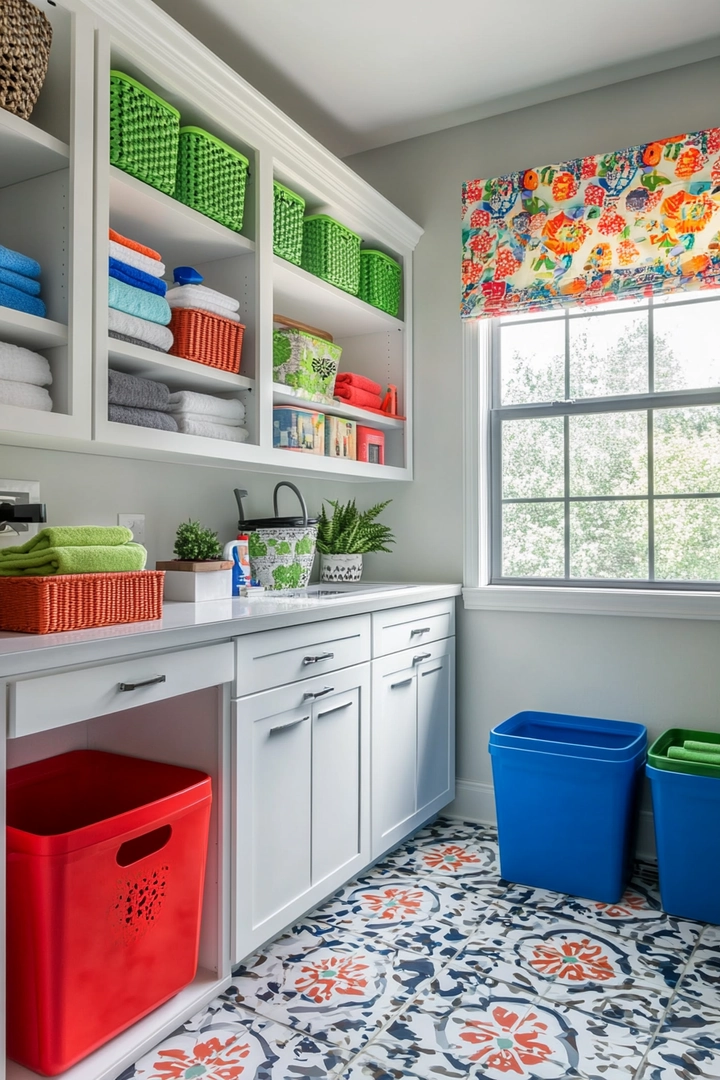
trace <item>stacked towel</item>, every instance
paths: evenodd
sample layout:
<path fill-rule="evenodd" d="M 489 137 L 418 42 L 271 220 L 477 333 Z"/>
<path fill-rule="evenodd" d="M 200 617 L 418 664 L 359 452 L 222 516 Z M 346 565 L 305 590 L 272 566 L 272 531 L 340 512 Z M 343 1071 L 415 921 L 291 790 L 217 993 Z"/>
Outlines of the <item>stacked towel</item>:
<path fill-rule="evenodd" d="M 118 371 L 108 370 L 108 417 L 110 421 L 136 426 L 147 427 L 177 432 L 178 426 L 174 418 L 169 414 L 170 406 L 170 395 L 167 385 L 136 376 L 129 375 Z"/>
<path fill-rule="evenodd" d="M 52 376 L 48 360 L 43 356 L 24 348 L 8 343 L 0 342 L 0 403 L 51 412 L 53 403 L 48 391 L 44 388 L 52 383 Z"/>
<path fill-rule="evenodd" d="M 167 294 L 167 301 L 171 308 L 185 308 L 201 310 L 229 319 L 236 322 L 241 322 L 238 313 L 240 302 L 217 291 L 198 284 L 189 284 L 172 287 Z"/>
<path fill-rule="evenodd" d="M 111 229 L 109 233 L 109 300 L 108 331 L 111 336 L 160 351 L 168 351 L 173 341 L 172 332 L 166 328 L 172 315 L 164 296 L 168 288 L 162 279 L 165 269 L 158 252 L 124 236 Z"/>
<path fill-rule="evenodd" d="M 40 298 L 40 286 L 39 279 L 42 267 L 33 259 L 0 245 L 0 305 L 43 318 L 46 316 L 46 306 Z"/>
<path fill-rule="evenodd" d="M 339 373 L 336 378 L 334 394 L 336 398 L 340 399 L 347 404 L 362 408 L 373 409 L 379 411 L 382 405 L 381 392 L 381 386 L 373 381 L 362 376 L 352 373 Z"/>
<path fill-rule="evenodd" d="M 132 533 L 127 529 L 119 527 L 106 528 L 89 526 L 71 527 L 46 528 L 24 544 L 0 550 L 0 576 L 37 576 L 55 574 L 112 572 L 142 570 L 146 564 L 147 553 L 145 548 L 132 542 Z"/>
<path fill-rule="evenodd" d="M 183 433 L 231 441 L 244 442 L 248 437 L 248 431 L 241 426 L 245 418 L 245 408 L 241 400 L 224 398 L 188 391 L 182 391 L 170 394 L 170 409 L 177 422 L 178 428 Z"/>

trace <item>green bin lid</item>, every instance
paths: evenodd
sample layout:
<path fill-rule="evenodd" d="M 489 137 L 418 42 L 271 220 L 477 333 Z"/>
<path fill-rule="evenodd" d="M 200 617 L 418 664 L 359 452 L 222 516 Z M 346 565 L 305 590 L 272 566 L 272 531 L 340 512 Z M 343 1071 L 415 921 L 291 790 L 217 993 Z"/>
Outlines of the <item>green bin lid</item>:
<path fill-rule="evenodd" d="M 654 742 L 648 752 L 648 764 L 656 769 L 684 773 L 692 775 L 720 778 L 720 764 L 716 766 L 699 762 L 682 761 L 667 757 L 667 751 L 670 746 L 682 746 L 686 740 L 701 741 L 720 747 L 720 732 L 713 732 L 674 728 L 663 732 Z"/>

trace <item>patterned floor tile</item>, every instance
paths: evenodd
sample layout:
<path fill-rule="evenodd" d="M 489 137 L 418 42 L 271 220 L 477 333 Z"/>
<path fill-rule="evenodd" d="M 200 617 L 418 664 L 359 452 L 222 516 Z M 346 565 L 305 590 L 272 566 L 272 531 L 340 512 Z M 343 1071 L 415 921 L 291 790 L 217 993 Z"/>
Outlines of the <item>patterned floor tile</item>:
<path fill-rule="evenodd" d="M 544 981 L 519 963 L 516 955 L 492 950 L 475 954 L 462 954 L 446 963 L 422 990 L 421 998 L 415 1000 L 434 1012 L 440 1012 L 466 1004 L 471 1003 L 479 997 L 488 997 L 497 994 L 507 999 L 514 998 L 525 1000 L 538 999 L 546 988 Z"/>
<path fill-rule="evenodd" d="M 706 925 L 705 929 L 704 929 L 701 941 L 703 945 L 710 946 L 720 947 L 720 926 L 716 925 Z"/>
<path fill-rule="evenodd" d="M 437 878 L 461 882 L 467 887 L 492 885 L 499 886 L 498 844 L 496 832 L 463 822 L 440 820 L 419 832 L 401 847 L 384 859 L 383 863 L 394 870 L 412 874 L 423 880 Z"/>
<path fill-rule="evenodd" d="M 662 1029 L 663 1035 L 689 1042 L 720 1053 L 720 947 L 708 946 L 701 943 L 693 954 L 692 962 L 679 982 L 676 995 Z"/>
<path fill-rule="evenodd" d="M 369 1055 L 360 1055 L 353 1063 L 350 1069 L 338 1076 L 338 1080 L 421 1080 L 416 1073 L 410 1073 L 405 1070 L 394 1069 L 389 1070 L 384 1066 L 376 1064 Z"/>
<path fill-rule="evenodd" d="M 343 932 L 341 936 L 316 923 L 304 923 L 294 927 L 291 933 L 275 941 L 268 949 L 251 957 L 235 975 L 233 983 L 223 997 L 228 1006 L 251 1010 L 260 1015 L 354 1052 L 359 1051 L 375 1032 L 439 971 L 440 963 L 432 958 L 395 950 Z"/>
<path fill-rule="evenodd" d="M 321 908 L 314 912 L 314 918 L 333 927 L 336 932 L 362 935 L 365 940 L 437 957 L 451 957 L 457 952 L 491 910 L 486 900 L 473 891 L 465 890 L 457 883 L 442 881 L 417 881 L 404 874 L 381 876 L 376 875 L 355 881 L 343 889 Z"/>
<path fill-rule="evenodd" d="M 640 1075 L 643 1080 L 720 1080 L 720 1055 L 701 1047 L 694 1046 L 675 1040 L 659 1038 L 648 1053 L 646 1066 Z"/>

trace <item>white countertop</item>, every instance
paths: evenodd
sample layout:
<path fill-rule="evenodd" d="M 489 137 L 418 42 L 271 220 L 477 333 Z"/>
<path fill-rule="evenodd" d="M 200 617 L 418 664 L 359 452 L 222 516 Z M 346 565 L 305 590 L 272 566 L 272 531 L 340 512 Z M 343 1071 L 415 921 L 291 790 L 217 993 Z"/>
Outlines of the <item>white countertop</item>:
<path fill-rule="evenodd" d="M 194 603 L 166 602 L 160 620 L 52 634 L 38 635 L 0 632 L 0 676 L 8 676 L 60 666 L 87 662 L 216 640 L 226 640 L 243 634 L 452 597 L 460 594 L 462 586 L 453 584 L 364 583 L 332 597 L 299 593 L 277 594 L 267 593 L 249 600 L 242 598 Z"/>

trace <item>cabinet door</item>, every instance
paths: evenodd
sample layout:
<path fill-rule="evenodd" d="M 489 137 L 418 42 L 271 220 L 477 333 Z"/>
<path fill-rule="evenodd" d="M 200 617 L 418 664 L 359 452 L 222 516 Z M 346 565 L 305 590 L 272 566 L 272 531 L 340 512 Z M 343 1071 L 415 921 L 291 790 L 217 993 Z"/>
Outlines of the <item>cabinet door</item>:
<path fill-rule="evenodd" d="M 454 712 L 453 708 L 454 692 L 454 650 L 449 647 L 444 654 L 424 661 L 417 666 L 417 810 L 421 812 L 438 802 L 444 805 L 453 797 L 454 781 Z"/>
<path fill-rule="evenodd" d="M 355 859 L 359 855 L 361 844 L 361 725 L 360 690 L 357 686 L 324 698 L 314 705 L 312 723 L 312 881 L 314 886 Z"/>
<path fill-rule="evenodd" d="M 372 815 L 373 859 L 406 833 L 405 823 L 414 816 L 416 805 L 417 669 L 413 666 L 400 666 L 390 657 L 373 664 L 372 755 Z M 402 665 L 406 662 L 405 654 L 400 654 Z"/>

